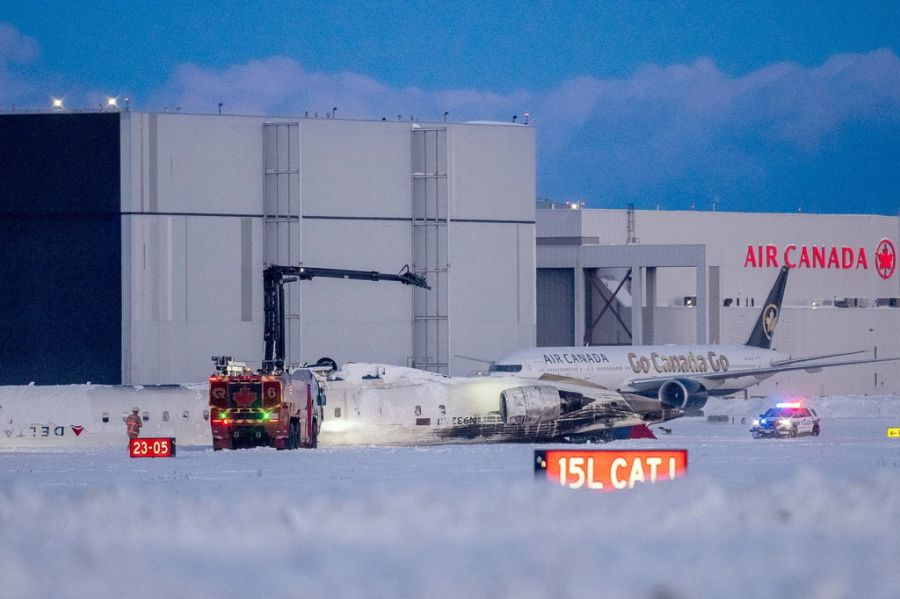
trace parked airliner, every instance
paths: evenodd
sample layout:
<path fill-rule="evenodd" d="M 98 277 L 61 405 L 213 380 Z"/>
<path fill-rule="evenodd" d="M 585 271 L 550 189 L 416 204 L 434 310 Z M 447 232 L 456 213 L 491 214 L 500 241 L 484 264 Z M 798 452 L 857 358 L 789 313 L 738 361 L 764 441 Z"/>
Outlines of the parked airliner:
<path fill-rule="evenodd" d="M 490 375 L 535 378 L 549 375 L 586 381 L 623 393 L 631 393 L 659 399 L 664 405 L 689 411 L 702 409 L 709 395 L 724 396 L 746 389 L 780 372 L 799 370 L 815 372 L 827 367 L 888 361 L 900 358 L 833 360 L 839 358 L 865 353 L 861 351 L 828 354 L 796 358 L 772 349 L 772 341 L 778 321 L 789 269 L 784 266 L 777 277 L 748 340 L 744 345 L 686 345 L 541 347 L 517 351 L 496 361 L 490 368 Z"/>

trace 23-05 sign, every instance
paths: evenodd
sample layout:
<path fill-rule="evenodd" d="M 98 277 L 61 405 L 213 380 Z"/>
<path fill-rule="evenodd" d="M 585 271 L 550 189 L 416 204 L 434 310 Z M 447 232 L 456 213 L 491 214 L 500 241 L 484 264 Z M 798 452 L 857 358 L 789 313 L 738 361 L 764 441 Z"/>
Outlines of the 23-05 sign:
<path fill-rule="evenodd" d="M 176 453 L 175 438 L 135 438 L 129 440 L 129 456 L 132 458 L 140 458 L 175 457 Z"/>

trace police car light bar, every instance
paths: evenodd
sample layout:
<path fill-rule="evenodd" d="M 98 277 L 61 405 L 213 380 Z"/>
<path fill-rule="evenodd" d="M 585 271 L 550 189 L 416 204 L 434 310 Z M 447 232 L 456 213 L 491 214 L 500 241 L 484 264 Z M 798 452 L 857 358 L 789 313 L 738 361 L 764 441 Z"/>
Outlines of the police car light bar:
<path fill-rule="evenodd" d="M 798 408 L 802 407 L 802 402 L 782 402 L 776 404 L 776 408 Z"/>

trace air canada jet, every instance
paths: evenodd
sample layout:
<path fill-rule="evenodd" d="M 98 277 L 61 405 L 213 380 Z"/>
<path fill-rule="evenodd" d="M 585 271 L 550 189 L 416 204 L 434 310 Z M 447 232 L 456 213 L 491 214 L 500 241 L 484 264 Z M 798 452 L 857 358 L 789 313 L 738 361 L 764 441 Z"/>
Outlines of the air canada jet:
<path fill-rule="evenodd" d="M 822 368 L 896 360 L 900 358 L 834 360 L 864 353 L 857 351 L 801 357 L 794 357 L 771 348 L 779 317 L 789 269 L 783 266 L 745 345 L 674 345 L 628 346 L 543 347 L 517 351 L 496 361 L 490 368 L 490 375 L 532 378 L 562 377 L 589 382 L 618 392 L 657 398 L 665 406 L 689 411 L 702 409 L 709 395 L 724 396 L 746 389 L 780 372 L 799 370 L 818 373 Z"/>

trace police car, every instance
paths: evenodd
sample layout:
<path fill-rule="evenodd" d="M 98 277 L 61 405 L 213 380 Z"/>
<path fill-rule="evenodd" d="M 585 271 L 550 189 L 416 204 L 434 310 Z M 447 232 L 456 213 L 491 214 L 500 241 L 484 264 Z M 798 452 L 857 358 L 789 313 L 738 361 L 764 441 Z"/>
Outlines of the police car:
<path fill-rule="evenodd" d="M 750 431 L 754 438 L 771 437 L 796 437 L 800 435 L 809 435 L 818 436 L 820 432 L 820 419 L 815 410 L 803 406 L 801 402 L 786 402 L 777 404 L 753 421 L 753 425 Z"/>

